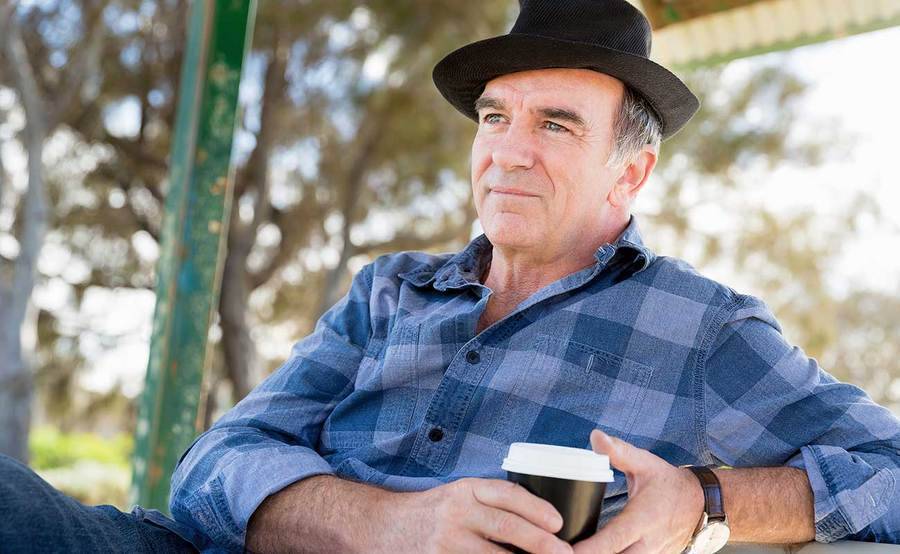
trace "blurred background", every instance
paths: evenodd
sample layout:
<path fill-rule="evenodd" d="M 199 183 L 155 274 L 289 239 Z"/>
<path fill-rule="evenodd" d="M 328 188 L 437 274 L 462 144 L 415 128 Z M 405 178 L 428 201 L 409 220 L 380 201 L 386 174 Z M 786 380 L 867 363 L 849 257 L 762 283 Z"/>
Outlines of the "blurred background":
<path fill-rule="evenodd" d="M 0 421 L 31 418 L 27 435 L 0 426 L 0 451 L 25 459 L 50 482 L 85 502 L 127 506 L 136 412 L 148 362 L 161 223 L 189 3 L 170 0 L 0 0 Z M 209 425 L 285 359 L 291 347 L 344 292 L 353 273 L 380 253 L 409 249 L 456 251 L 479 232 L 468 183 L 469 150 L 475 127 L 440 98 L 429 77 L 435 61 L 460 44 L 506 32 L 519 9 L 515 0 L 355 0 L 260 1 L 250 51 L 244 65 L 234 151 L 235 195 L 218 308 L 210 339 L 215 346 L 200 425 Z M 658 253 L 681 257 L 711 277 L 764 299 L 783 323 L 785 335 L 837 377 L 862 387 L 876 400 L 900 414 L 900 188 L 891 164 L 898 154 L 900 75 L 895 69 L 900 29 L 884 23 L 846 33 L 842 20 L 817 8 L 831 32 L 766 54 L 763 47 L 752 58 L 698 49 L 699 35 L 666 36 L 658 5 L 679 3 L 647 0 L 644 7 L 660 31 L 653 57 L 673 66 L 702 100 L 702 109 L 685 129 L 663 145 L 660 164 L 636 205 L 645 240 Z M 751 35 L 795 23 L 797 13 L 772 12 L 749 23 Z M 843 6 L 875 4 L 877 0 L 845 0 Z M 738 37 L 717 24 L 708 32 Z"/>

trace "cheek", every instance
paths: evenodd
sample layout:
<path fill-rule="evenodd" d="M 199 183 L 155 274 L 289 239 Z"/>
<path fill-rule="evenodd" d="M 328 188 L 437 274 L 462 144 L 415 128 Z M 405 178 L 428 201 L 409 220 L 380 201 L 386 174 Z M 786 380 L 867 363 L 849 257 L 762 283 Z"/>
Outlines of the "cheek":
<path fill-rule="evenodd" d="M 599 209 L 604 199 L 604 176 L 601 170 L 594 165 L 565 163 L 565 159 L 560 163 L 554 164 L 553 179 L 553 211 L 555 217 L 565 221 L 578 221 L 580 214 L 591 213 Z"/>
<path fill-rule="evenodd" d="M 491 150 L 488 146 L 485 141 L 481 140 L 476 136 L 472 146 L 471 159 L 471 174 L 470 178 L 473 195 L 475 201 L 477 210 L 482 201 L 485 193 L 480 181 L 490 166 L 492 161 Z"/>
<path fill-rule="evenodd" d="M 477 182 L 490 165 L 491 161 L 491 150 L 488 143 L 476 136 L 472 146 L 471 159 L 471 170 L 473 183 Z"/>

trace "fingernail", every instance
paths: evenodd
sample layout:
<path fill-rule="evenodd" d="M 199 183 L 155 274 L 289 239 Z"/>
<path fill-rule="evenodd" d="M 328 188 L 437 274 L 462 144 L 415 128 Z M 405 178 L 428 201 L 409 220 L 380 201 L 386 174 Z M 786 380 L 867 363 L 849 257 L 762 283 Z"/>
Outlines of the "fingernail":
<path fill-rule="evenodd" d="M 557 513 L 553 513 L 555 514 L 550 515 L 547 520 L 549 525 L 554 529 L 558 529 L 562 527 L 563 523 L 562 517 Z"/>

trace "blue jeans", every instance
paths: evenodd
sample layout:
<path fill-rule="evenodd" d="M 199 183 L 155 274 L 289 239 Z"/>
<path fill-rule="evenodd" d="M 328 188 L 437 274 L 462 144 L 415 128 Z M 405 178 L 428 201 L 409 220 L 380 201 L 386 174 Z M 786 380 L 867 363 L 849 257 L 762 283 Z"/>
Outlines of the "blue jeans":
<path fill-rule="evenodd" d="M 149 513 L 137 506 L 131 513 L 124 513 L 112 506 L 86 506 L 58 491 L 28 468 L 12 458 L 0 455 L 0 552 L 5 554 L 34 553 L 148 553 L 192 553 L 197 551 L 191 544 L 172 531 L 148 519 Z"/>

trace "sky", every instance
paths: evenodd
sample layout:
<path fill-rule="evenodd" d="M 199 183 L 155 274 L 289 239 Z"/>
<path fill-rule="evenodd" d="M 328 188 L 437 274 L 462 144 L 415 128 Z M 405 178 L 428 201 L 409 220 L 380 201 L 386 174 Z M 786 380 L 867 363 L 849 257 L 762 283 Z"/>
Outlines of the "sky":
<path fill-rule="evenodd" d="M 767 176 L 747 201 L 771 202 L 781 210 L 813 210 L 824 220 L 843 208 L 856 192 L 863 190 L 876 193 L 887 223 L 877 225 L 872 222 L 851 239 L 849 248 L 842 250 L 830 281 L 839 290 L 843 283 L 852 282 L 900 294 L 900 190 L 893 163 L 898 155 L 900 114 L 896 101 L 900 96 L 900 72 L 893 69 L 887 53 L 900 52 L 900 31 L 900 27 L 799 48 L 788 53 L 777 53 L 731 62 L 726 70 L 736 78 L 760 64 L 783 63 L 811 85 L 803 109 L 806 132 L 818 132 L 817 126 L 838 124 L 854 138 L 853 147 L 845 158 L 827 160 L 821 167 L 783 169 Z M 126 394 L 135 395 L 141 387 L 147 360 L 154 300 L 150 291 L 123 291 L 95 290 L 74 317 L 88 330 L 93 325 L 117 330 L 119 339 L 113 347 L 89 338 L 84 345 L 92 367 L 81 375 L 82 385 L 91 390 L 105 391 L 119 382 L 126 383 Z M 51 282 L 35 291 L 35 301 L 39 306 L 50 308 L 60 303 L 60 287 Z M 730 275 L 710 275 L 729 283 Z M 7 169 L 14 171 L 19 163 L 7 163 Z M 43 257 L 51 256 L 49 249 Z"/>
<path fill-rule="evenodd" d="M 896 103 L 900 95 L 900 76 L 892 53 L 900 52 L 900 26 L 792 50 L 785 57 L 787 66 L 812 84 L 803 109 L 812 121 L 826 123 L 832 118 L 851 134 L 856 144 L 845 159 L 831 159 L 816 169 L 793 169 L 776 172 L 768 188 L 778 188 L 788 195 L 786 209 L 810 207 L 823 214 L 829 214 L 842 207 L 856 192 L 864 190 L 876 195 L 886 220 L 882 226 L 871 225 L 853 237 L 836 269 L 839 281 L 853 280 L 871 287 L 900 293 L 900 200 L 900 180 L 894 163 L 900 153 L 900 106 Z M 733 62 L 736 71 L 780 54 Z"/>
<path fill-rule="evenodd" d="M 786 215 L 801 212 L 813 212 L 822 228 L 830 225 L 859 192 L 867 192 L 876 197 L 883 216 L 881 224 L 864 218 L 858 231 L 835 254 L 837 261 L 825 281 L 839 295 L 853 285 L 900 294 L 900 214 L 900 187 L 893 162 L 900 153 L 900 108 L 895 101 L 900 95 L 900 72 L 893 69 L 887 53 L 900 52 L 900 27 L 888 29 L 730 62 L 725 71 L 725 79 L 739 79 L 761 65 L 782 65 L 809 84 L 800 110 L 796 133 L 828 133 L 834 129 L 841 129 L 840 141 L 846 139 L 849 149 L 835 148 L 836 154 L 815 167 L 782 167 L 761 173 L 758 185 L 751 190 L 741 188 L 741 201 L 754 205 L 764 203 L 773 211 Z M 712 277 L 739 287 L 744 285 L 740 276 L 727 273 L 727 268 L 703 267 L 704 271 Z M 712 208 L 703 225 L 712 229 L 728 229 L 728 215 Z M 636 209 L 640 213 L 640 197 Z"/>

